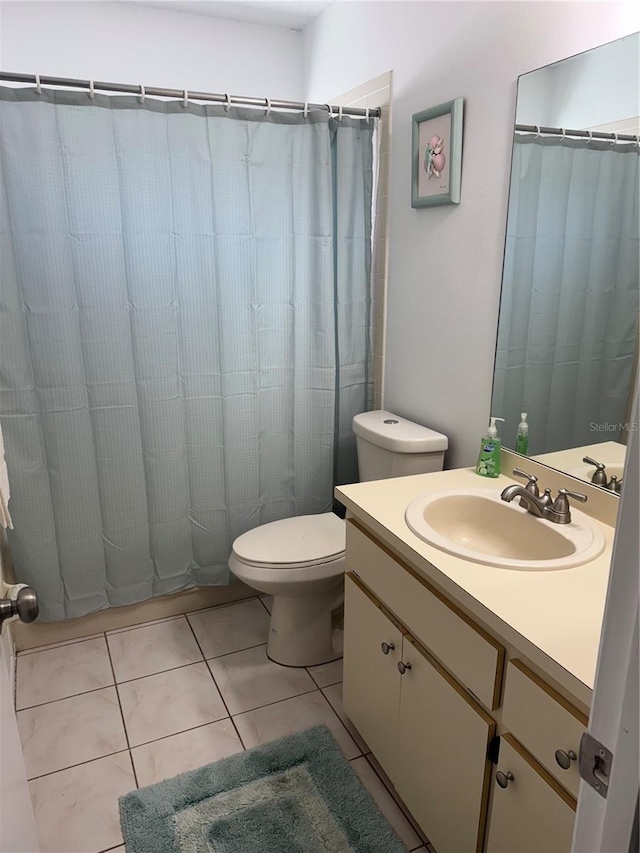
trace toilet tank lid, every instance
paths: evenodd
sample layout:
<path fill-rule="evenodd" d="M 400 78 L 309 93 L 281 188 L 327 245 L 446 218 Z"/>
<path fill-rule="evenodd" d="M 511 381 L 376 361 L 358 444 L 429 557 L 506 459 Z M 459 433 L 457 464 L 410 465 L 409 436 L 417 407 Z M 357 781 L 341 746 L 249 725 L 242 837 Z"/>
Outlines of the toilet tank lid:
<path fill-rule="evenodd" d="M 448 440 L 447 436 L 383 410 L 377 410 L 358 414 L 353 419 L 353 430 L 356 435 L 378 446 L 393 452 L 404 453 L 425 453 L 443 451 L 448 448 Z"/>
<path fill-rule="evenodd" d="M 240 560 L 254 564 L 277 565 L 285 566 L 289 564 L 298 565 L 326 560 L 344 553 L 346 530 L 344 521 L 331 512 L 321 514 L 300 516 L 279 520 L 261 525 L 239 536 L 233 544 L 233 551 Z"/>

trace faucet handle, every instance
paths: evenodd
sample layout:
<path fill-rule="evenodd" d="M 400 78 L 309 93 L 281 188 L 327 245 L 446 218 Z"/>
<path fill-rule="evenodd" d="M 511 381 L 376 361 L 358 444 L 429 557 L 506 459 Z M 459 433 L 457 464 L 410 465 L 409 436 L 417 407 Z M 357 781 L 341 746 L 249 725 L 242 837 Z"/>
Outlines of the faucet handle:
<path fill-rule="evenodd" d="M 515 476 L 521 477 L 527 480 L 527 485 L 524 489 L 537 497 L 539 496 L 539 489 L 537 485 L 538 479 L 539 478 L 519 468 L 514 468 L 512 472 Z"/>
<path fill-rule="evenodd" d="M 588 456 L 583 457 L 583 462 L 595 466 L 596 470 L 593 474 L 591 480 L 592 484 L 606 486 L 607 484 L 607 476 L 605 470 L 605 464 L 598 461 Z"/>
<path fill-rule="evenodd" d="M 581 493 L 571 491 L 564 488 L 559 488 L 557 497 L 550 507 L 546 510 L 546 518 L 557 523 L 565 524 L 571 522 L 571 515 L 569 501 L 569 497 L 583 503 L 587 501 L 587 496 Z"/>
<path fill-rule="evenodd" d="M 562 488 L 558 489 L 558 496 L 566 497 L 570 497 L 575 500 L 577 500 L 582 503 L 584 503 L 588 501 L 587 495 Z"/>

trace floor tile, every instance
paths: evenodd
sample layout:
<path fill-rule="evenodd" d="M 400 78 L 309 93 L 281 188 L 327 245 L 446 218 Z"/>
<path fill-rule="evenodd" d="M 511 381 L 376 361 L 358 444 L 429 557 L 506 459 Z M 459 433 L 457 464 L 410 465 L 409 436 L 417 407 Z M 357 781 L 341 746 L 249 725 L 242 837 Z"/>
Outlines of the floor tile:
<path fill-rule="evenodd" d="M 94 853 L 122 844 L 118 806 L 118 797 L 134 790 L 136 786 L 129 753 L 123 752 L 33 780 L 29 783 L 42 853 Z"/>
<path fill-rule="evenodd" d="M 236 604 L 218 607 L 205 611 L 199 611 L 188 616 L 202 650 L 206 658 L 210 658 L 231 653 L 266 643 L 268 638 L 269 616 L 262 604 L 256 598 Z"/>
<path fill-rule="evenodd" d="M 269 595 L 260 596 L 260 599 L 266 609 L 270 614 L 272 608 L 273 596 Z"/>
<path fill-rule="evenodd" d="M 318 687 L 322 688 L 342 682 L 343 659 L 341 658 L 332 662 L 311 667 L 308 670 Z"/>
<path fill-rule="evenodd" d="M 421 845 L 422 841 L 416 833 L 405 815 L 380 779 L 371 765 L 366 758 L 362 757 L 352 761 L 351 765 L 364 785 L 372 796 L 381 812 L 393 828 L 406 848 L 410 851 Z"/>
<path fill-rule="evenodd" d="M 243 746 L 230 719 L 226 719 L 134 748 L 132 754 L 139 786 L 143 787 L 197 768 L 243 750 Z"/>
<path fill-rule="evenodd" d="M 314 690 L 317 686 L 304 668 L 294 668 L 281 666 L 269 660 L 266 654 L 266 644 L 207 661 L 209 666 L 231 715 L 233 715 Z"/>
<path fill-rule="evenodd" d="M 99 638 L 103 636 L 102 632 L 98 633 L 92 634 L 83 637 L 46 644 L 28 649 L 22 650 L 19 653 L 20 656 L 26 655 L 41 651 L 48 650 L 86 641 L 86 640 Z"/>
<path fill-rule="evenodd" d="M 345 713 L 342 704 L 342 682 L 322 689 L 322 691 L 334 710 L 357 744 L 361 752 L 365 755 L 370 752 L 369 748 Z"/>
<path fill-rule="evenodd" d="M 125 724 L 131 746 L 138 745 L 224 718 L 227 714 L 224 704 L 206 664 L 202 662 L 128 682 L 118 686 Z"/>
<path fill-rule="evenodd" d="M 112 685 L 114 681 L 104 636 L 97 638 L 37 652 L 23 656 L 19 655 L 17 659 L 17 682 L 16 705 L 18 710 Z"/>
<path fill-rule="evenodd" d="M 357 757 L 361 752 L 320 691 L 309 693 L 235 716 L 234 720 L 246 748 L 250 748 L 322 723 L 328 726 L 348 760 Z"/>
<path fill-rule="evenodd" d="M 115 687 L 109 687 L 17 712 L 17 718 L 28 777 L 39 776 L 127 749 L 127 744 L 117 695 Z"/>
<path fill-rule="evenodd" d="M 145 676 L 197 662 L 202 660 L 202 655 L 189 625 L 183 616 L 174 619 L 163 621 L 129 630 L 106 635 L 117 683 Z"/>

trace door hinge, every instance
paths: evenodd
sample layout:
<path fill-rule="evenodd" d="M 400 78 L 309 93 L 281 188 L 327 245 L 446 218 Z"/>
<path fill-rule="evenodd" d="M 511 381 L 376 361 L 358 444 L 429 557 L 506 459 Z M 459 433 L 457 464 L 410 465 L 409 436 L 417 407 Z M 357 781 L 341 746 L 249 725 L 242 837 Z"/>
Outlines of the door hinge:
<path fill-rule="evenodd" d="M 500 744 L 500 737 L 496 735 L 492 739 L 488 744 L 487 753 L 487 757 L 490 762 L 497 765 L 498 763 Z"/>
<path fill-rule="evenodd" d="M 597 740 L 588 732 L 584 732 L 581 739 L 579 753 L 579 776 L 605 799 L 607 796 L 613 758 L 613 753 Z"/>

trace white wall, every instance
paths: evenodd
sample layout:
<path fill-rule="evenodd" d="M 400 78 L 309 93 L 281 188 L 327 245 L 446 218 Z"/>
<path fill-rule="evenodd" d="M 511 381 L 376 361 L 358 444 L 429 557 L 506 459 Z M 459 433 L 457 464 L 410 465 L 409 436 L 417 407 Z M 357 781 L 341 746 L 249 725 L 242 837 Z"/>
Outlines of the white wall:
<path fill-rule="evenodd" d="M 301 34 L 286 28 L 250 24 L 117 2 L 9 2 L 0 2 L 0 66 L 1 70 L 131 83 L 251 96 L 299 100 L 302 96 L 301 65 Z"/>
<path fill-rule="evenodd" d="M 488 422 L 495 347 L 517 76 L 533 69 L 640 29 L 640 7 L 636 3 L 522 2 L 336 2 L 303 31 L 303 57 L 308 99 L 322 102 L 392 68 L 394 75 L 393 122 L 391 152 L 390 240 L 385 397 L 386 408 L 447 433 L 451 441 L 447 467 L 474 464 L 482 431 Z M 466 99 L 461 205 L 413 210 L 410 205 L 411 114 L 461 95 Z M 515 436 L 506 436 L 506 444 L 514 446 Z"/>

